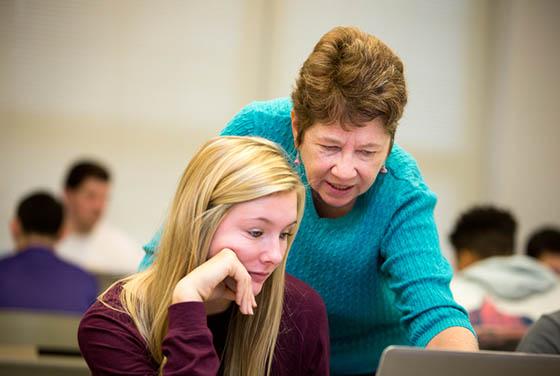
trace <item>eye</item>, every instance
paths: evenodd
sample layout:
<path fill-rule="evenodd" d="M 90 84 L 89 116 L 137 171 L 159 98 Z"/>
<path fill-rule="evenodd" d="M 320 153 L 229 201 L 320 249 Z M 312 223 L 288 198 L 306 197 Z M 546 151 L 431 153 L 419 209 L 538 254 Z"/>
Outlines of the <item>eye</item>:
<path fill-rule="evenodd" d="M 289 232 L 284 232 L 280 234 L 280 239 L 284 240 L 289 238 L 289 237 L 293 236 L 293 234 Z"/>
<path fill-rule="evenodd" d="M 262 236 L 263 232 L 260 230 L 249 230 L 248 232 L 251 237 L 257 238 L 261 236 Z"/>
<path fill-rule="evenodd" d="M 340 150 L 340 148 L 339 146 L 331 145 L 322 145 L 321 143 L 320 147 L 325 151 L 330 152 L 335 152 Z"/>
<path fill-rule="evenodd" d="M 366 157 L 370 157 L 374 156 L 376 152 L 375 151 L 365 150 L 359 150 L 358 153 L 363 156 Z"/>

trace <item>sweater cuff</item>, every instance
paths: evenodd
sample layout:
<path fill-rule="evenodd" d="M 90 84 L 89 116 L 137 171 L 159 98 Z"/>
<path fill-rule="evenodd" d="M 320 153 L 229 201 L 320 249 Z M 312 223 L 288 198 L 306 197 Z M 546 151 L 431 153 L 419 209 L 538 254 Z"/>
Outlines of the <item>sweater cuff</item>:
<path fill-rule="evenodd" d="M 432 310 L 429 314 L 429 319 L 419 327 L 421 334 L 416 338 L 412 338 L 412 342 L 418 346 L 425 347 L 436 335 L 449 328 L 454 327 L 462 327 L 468 329 L 476 338 L 477 336 L 466 314 L 458 310 L 451 309 L 451 311 L 455 311 L 455 314 L 449 314 L 449 308 L 439 308 L 441 309 Z"/>
<path fill-rule="evenodd" d="M 187 327 L 189 330 L 200 329 L 204 329 L 208 330 L 206 313 L 204 303 L 200 302 L 182 302 L 173 304 L 169 307 L 168 314 L 169 322 L 168 326 L 169 330 Z"/>

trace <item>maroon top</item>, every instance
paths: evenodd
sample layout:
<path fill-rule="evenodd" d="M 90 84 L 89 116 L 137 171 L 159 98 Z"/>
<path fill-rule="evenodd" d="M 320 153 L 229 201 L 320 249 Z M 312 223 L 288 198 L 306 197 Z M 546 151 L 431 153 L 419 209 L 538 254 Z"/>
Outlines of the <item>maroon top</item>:
<path fill-rule="evenodd" d="M 329 345 L 327 315 L 323 301 L 315 291 L 301 281 L 290 275 L 286 275 L 286 282 L 284 308 L 272 368 L 272 375 L 329 375 Z M 93 375 L 158 375 L 159 366 L 151 356 L 144 341 L 130 317 L 126 314 L 109 308 L 98 301 L 90 307 L 82 319 L 78 331 L 78 338 L 81 351 Z M 164 369 L 164 375 L 214 375 L 221 374 L 219 354 L 223 351 L 229 321 L 233 308 L 216 315 L 206 316 L 204 304 L 200 302 L 185 302 L 171 305 L 169 309 L 169 321 L 168 332 L 163 341 L 162 350 L 167 359 Z M 117 286 L 106 294 L 106 301 L 112 306 L 119 309 L 122 307 L 118 297 L 121 287 Z"/>

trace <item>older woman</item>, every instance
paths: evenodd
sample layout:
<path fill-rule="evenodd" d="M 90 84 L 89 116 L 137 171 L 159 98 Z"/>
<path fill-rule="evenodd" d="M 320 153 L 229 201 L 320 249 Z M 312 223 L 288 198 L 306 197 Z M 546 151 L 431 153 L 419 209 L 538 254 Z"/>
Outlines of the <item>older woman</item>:
<path fill-rule="evenodd" d="M 331 346 L 331 371 L 335 374 L 374 373 L 383 348 L 392 344 L 401 344 L 471 350 L 477 349 L 477 343 L 464 309 L 455 303 L 449 289 L 452 270 L 441 254 L 433 213 L 437 198 L 426 185 L 413 158 L 394 143 L 396 128 L 407 100 L 402 61 L 382 41 L 355 28 L 338 26 L 323 36 L 301 68 L 291 100 L 287 98 L 252 103 L 240 111 L 223 131 L 223 135 L 256 135 L 279 143 L 293 160 L 306 187 L 306 208 L 300 229 L 288 260 L 288 270 L 315 288 L 326 302 L 329 319 Z M 147 254 L 143 264 L 149 264 L 158 242 L 157 236 L 146 248 Z"/>

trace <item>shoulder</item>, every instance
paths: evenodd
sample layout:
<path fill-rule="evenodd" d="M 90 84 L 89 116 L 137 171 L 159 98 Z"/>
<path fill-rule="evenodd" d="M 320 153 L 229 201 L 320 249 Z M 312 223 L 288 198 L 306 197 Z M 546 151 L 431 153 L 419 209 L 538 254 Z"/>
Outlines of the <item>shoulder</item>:
<path fill-rule="evenodd" d="M 137 337 L 139 335 L 132 319 L 123 309 L 120 299 L 120 294 L 123 286 L 119 284 L 114 286 L 92 304 L 83 316 L 78 329 L 78 336 L 81 341 L 86 342 L 91 338 L 102 337 L 110 333 L 117 336 L 126 333 L 127 336 Z"/>
<path fill-rule="evenodd" d="M 141 244 L 133 240 L 130 236 L 120 229 L 108 223 L 101 223 L 96 230 L 94 245 L 96 249 L 104 249 L 104 252 L 112 252 L 117 250 L 119 257 L 134 257 L 135 263 L 140 261 L 135 259 L 138 258 L 143 254 Z"/>
<path fill-rule="evenodd" d="M 134 241 L 123 231 L 119 228 L 109 223 L 104 222 L 99 224 L 96 230 L 96 235 L 100 237 L 121 242 L 130 244 L 134 244 Z"/>
<path fill-rule="evenodd" d="M 0 268 L 7 267 L 12 263 L 16 261 L 17 259 L 17 254 L 7 254 L 0 256 Z"/>
<path fill-rule="evenodd" d="M 423 203 L 431 207 L 435 205 L 437 199 L 435 195 L 426 184 L 415 159 L 407 152 L 395 143 L 386 163 L 387 173 L 378 175 L 381 193 L 381 195 L 390 195 L 392 198 L 391 202 L 384 201 L 384 204 L 394 208 L 398 208 L 406 204 L 414 203 L 418 204 Z"/>
<path fill-rule="evenodd" d="M 282 144 L 291 138 L 291 115 L 292 103 L 289 98 L 280 98 L 266 101 L 256 101 L 249 104 L 236 114 L 233 118 L 222 131 L 220 135 L 257 136 L 263 137 Z"/>
<path fill-rule="evenodd" d="M 560 333 L 560 310 L 559 310 L 552 313 L 542 315 L 540 319 L 537 322 L 541 324 L 550 328 L 555 328 L 556 332 Z"/>
<path fill-rule="evenodd" d="M 84 325 L 85 326 L 97 320 L 105 318 L 105 319 L 116 320 L 125 323 L 132 323 L 132 320 L 128 314 L 124 312 L 120 298 L 120 294 L 122 290 L 122 284 L 117 284 L 108 290 L 102 297 L 97 299 L 91 306 L 85 314 L 80 325 L 80 326 Z"/>
<path fill-rule="evenodd" d="M 319 294 L 302 281 L 286 273 L 285 294 L 285 299 L 276 353 L 277 359 L 285 364 L 290 364 L 289 368 L 298 370 L 302 374 L 328 374 L 329 360 L 329 332 L 326 308 Z"/>
<path fill-rule="evenodd" d="M 287 97 L 282 97 L 274 99 L 263 101 L 254 101 L 244 107 L 240 112 L 244 114 L 251 114 L 258 117 L 260 116 L 267 117 L 279 117 L 283 118 L 290 115 L 292 108 L 292 104 L 291 100 Z"/>
<path fill-rule="evenodd" d="M 78 265 L 67 261 L 59 257 L 55 257 L 59 265 L 59 270 L 63 270 L 66 273 L 72 275 L 73 280 L 80 280 L 84 282 L 88 282 L 96 286 L 97 286 L 97 282 L 95 276 Z"/>
<path fill-rule="evenodd" d="M 419 169 L 417 162 L 413 156 L 397 144 L 394 144 L 393 148 L 386 162 L 386 166 L 391 177 L 405 185 L 421 189 L 427 189 L 426 185 Z"/>
<path fill-rule="evenodd" d="M 287 273 L 286 274 L 284 310 L 290 317 L 297 317 L 300 321 L 316 320 L 326 316 L 326 308 L 323 300 L 319 294 L 312 288 L 304 282 L 291 275 Z"/>

